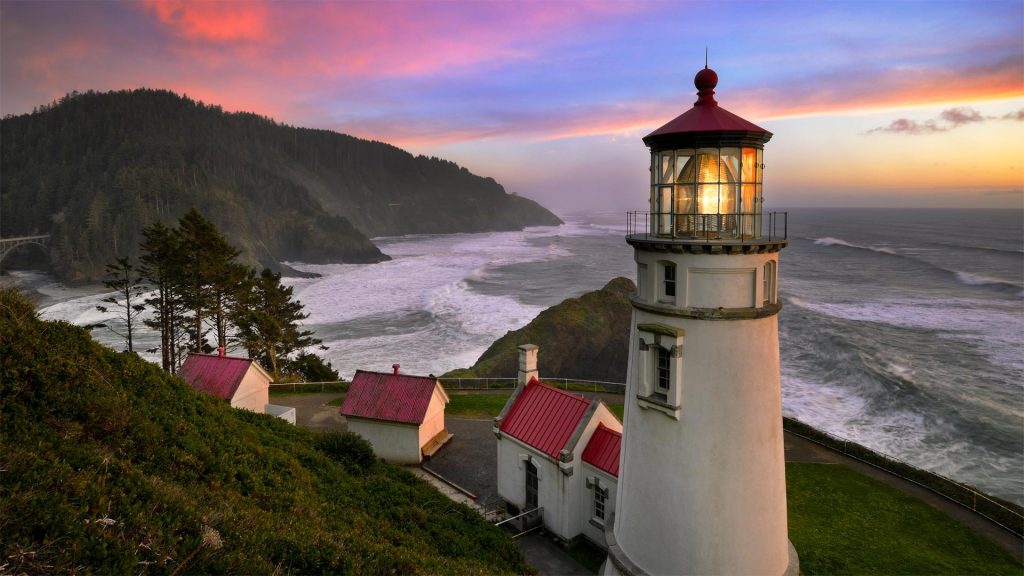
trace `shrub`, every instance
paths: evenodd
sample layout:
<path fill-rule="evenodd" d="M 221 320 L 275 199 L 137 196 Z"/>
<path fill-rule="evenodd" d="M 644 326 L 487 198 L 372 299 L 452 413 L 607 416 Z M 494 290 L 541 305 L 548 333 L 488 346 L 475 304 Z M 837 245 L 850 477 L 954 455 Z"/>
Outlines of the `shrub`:
<path fill-rule="evenodd" d="M 352 474 L 364 474 L 372 468 L 376 460 L 372 446 L 362 437 L 351 432 L 329 432 L 316 435 L 314 447 L 342 465 Z"/>

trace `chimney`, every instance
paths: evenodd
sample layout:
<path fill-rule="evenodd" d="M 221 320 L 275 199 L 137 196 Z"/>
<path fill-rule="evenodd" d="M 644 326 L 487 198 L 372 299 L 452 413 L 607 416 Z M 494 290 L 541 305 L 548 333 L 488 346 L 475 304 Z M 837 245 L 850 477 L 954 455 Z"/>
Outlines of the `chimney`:
<path fill-rule="evenodd" d="M 524 386 L 533 378 L 539 379 L 539 373 L 537 367 L 537 362 L 539 347 L 531 344 L 518 345 L 519 357 L 518 384 Z"/>
<path fill-rule="evenodd" d="M 223 357 L 225 356 L 225 348 L 223 347 L 218 347 L 218 356 Z"/>
<path fill-rule="evenodd" d="M 394 375 L 398 375 L 399 374 L 400 364 L 396 364 L 398 363 L 392 365 Z"/>

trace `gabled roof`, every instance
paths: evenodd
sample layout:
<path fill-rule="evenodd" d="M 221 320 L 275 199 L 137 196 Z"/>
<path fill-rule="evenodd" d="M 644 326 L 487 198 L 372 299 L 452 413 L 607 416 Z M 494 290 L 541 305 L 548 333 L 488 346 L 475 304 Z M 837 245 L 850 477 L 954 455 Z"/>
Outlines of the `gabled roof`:
<path fill-rule="evenodd" d="M 607 427 L 603 423 L 599 423 L 598 427 L 593 433 L 582 455 L 582 460 L 613 476 L 618 477 L 621 445 L 621 432 L 615 431 Z"/>
<path fill-rule="evenodd" d="M 591 402 L 584 397 L 557 389 L 532 378 L 515 399 L 501 423 L 500 430 L 552 457 L 557 458 L 559 451 L 565 449 Z"/>
<path fill-rule="evenodd" d="M 249 359 L 208 354 L 192 353 L 185 361 L 176 374 L 198 390 L 206 392 L 230 401 L 233 397 L 245 375 L 252 365 L 259 366 Z M 260 370 L 270 382 L 271 378 L 261 369 Z"/>
<path fill-rule="evenodd" d="M 398 374 L 374 372 L 358 370 L 353 379 L 339 413 L 345 416 L 414 424 L 422 424 L 436 386 L 441 388 L 436 378 Z M 447 400 L 447 396 L 441 387 L 442 396 Z"/>

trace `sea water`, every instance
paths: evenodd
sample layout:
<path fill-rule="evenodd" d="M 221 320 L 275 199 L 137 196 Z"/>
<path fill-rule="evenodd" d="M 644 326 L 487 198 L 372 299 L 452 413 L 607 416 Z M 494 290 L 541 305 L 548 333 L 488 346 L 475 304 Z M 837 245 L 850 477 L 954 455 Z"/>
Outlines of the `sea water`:
<path fill-rule="evenodd" d="M 800 209 L 789 211 L 789 246 L 780 253 L 779 286 L 783 308 L 779 318 L 784 414 L 916 465 L 968 483 L 1015 502 L 1024 503 L 1024 224 L 1021 211 Z M 392 261 L 369 265 L 290 265 L 322 276 L 314 279 L 287 279 L 310 316 L 306 322 L 328 348 L 323 353 L 343 375 L 350 376 L 357 368 L 386 371 L 397 362 L 406 373 L 435 374 L 471 365 L 494 340 L 525 324 L 548 306 L 600 287 L 616 275 L 636 279 L 631 247 L 625 243 L 625 213 L 568 214 L 564 226 L 528 228 L 517 232 L 392 237 L 374 240 Z M 42 315 L 83 324 L 105 320 L 94 306 L 104 294 L 83 294 L 21 275 L 20 281 L 37 284 L 46 298 Z M 97 330 L 96 337 L 118 348 L 117 336 Z"/>

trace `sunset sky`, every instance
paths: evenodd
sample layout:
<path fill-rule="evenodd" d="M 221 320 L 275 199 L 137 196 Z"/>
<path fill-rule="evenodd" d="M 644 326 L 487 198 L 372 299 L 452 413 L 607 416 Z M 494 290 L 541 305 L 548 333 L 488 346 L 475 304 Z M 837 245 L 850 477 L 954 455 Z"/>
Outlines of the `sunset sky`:
<path fill-rule="evenodd" d="M 169 89 L 230 110 L 252 111 L 295 126 L 323 128 L 394 144 L 415 153 L 448 158 L 558 211 L 592 207 L 644 209 L 649 155 L 640 138 L 689 108 L 695 99 L 693 76 L 704 64 L 705 45 L 720 79 L 716 96 L 721 105 L 776 134 L 766 146 L 765 197 L 770 208 L 804 206 L 931 206 L 1024 207 L 1024 2 L 581 2 L 18 2 L 0 2 L 0 115 L 23 114 L 68 92 L 146 87 Z"/>

